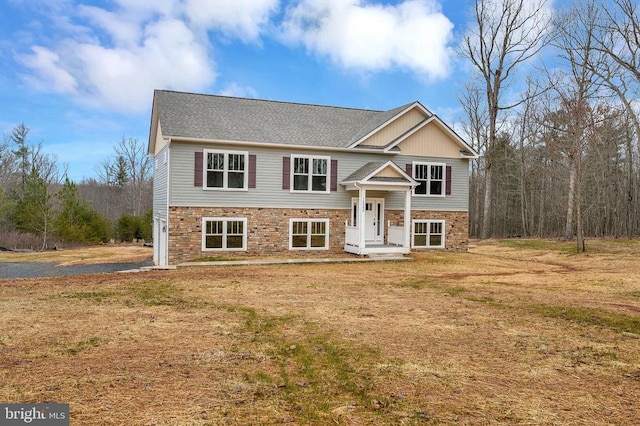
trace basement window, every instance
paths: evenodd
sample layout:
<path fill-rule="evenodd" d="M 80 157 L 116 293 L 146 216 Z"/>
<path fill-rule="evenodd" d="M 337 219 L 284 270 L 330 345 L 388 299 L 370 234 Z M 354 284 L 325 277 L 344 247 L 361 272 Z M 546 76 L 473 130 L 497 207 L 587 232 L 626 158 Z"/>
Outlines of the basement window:
<path fill-rule="evenodd" d="M 202 218 L 202 251 L 246 251 L 247 241 L 247 218 Z"/>
<path fill-rule="evenodd" d="M 290 219 L 289 226 L 289 250 L 328 250 L 329 225 L 329 219 Z"/>
<path fill-rule="evenodd" d="M 445 236 L 444 232 L 445 228 L 445 221 L 441 220 L 414 220 L 412 224 L 413 229 L 412 234 L 413 239 L 412 242 L 412 247 L 417 248 L 445 248 Z"/>

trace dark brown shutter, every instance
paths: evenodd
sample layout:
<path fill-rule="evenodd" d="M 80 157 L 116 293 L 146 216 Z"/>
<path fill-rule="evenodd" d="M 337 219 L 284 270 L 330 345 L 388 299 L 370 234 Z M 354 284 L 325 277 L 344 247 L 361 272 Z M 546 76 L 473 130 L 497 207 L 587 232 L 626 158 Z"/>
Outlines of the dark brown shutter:
<path fill-rule="evenodd" d="M 407 163 L 406 166 L 405 172 L 406 170 L 406 172 L 409 176 L 413 177 L 413 164 L 411 163 Z"/>
<path fill-rule="evenodd" d="M 338 161 L 336 160 L 331 160 L 331 174 L 330 191 L 337 191 L 338 185 Z"/>
<path fill-rule="evenodd" d="M 248 187 L 251 188 L 256 188 L 256 155 L 252 154 L 249 154 L 249 167 L 248 174 L 249 172 L 248 179 Z"/>
<path fill-rule="evenodd" d="M 446 166 L 446 195 L 451 195 L 452 189 L 452 166 Z"/>
<path fill-rule="evenodd" d="M 199 151 L 195 152 L 194 165 L 194 187 L 203 187 L 203 151 Z"/>
<path fill-rule="evenodd" d="M 288 156 L 284 156 L 286 157 L 283 157 L 282 180 L 282 189 L 287 190 L 291 189 L 290 188 L 290 157 Z"/>

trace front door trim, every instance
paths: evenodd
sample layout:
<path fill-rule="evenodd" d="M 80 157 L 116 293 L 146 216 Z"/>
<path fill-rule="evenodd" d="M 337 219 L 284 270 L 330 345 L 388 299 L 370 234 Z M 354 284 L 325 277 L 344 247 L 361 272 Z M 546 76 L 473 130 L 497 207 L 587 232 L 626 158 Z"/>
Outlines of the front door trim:
<path fill-rule="evenodd" d="M 365 209 L 358 209 L 358 198 L 354 197 L 352 199 L 351 217 L 352 223 L 358 223 L 356 215 L 358 211 L 364 211 L 365 216 L 363 221 L 365 237 L 365 241 L 371 243 L 383 243 L 385 234 L 384 219 L 384 198 L 366 198 L 365 203 Z"/>

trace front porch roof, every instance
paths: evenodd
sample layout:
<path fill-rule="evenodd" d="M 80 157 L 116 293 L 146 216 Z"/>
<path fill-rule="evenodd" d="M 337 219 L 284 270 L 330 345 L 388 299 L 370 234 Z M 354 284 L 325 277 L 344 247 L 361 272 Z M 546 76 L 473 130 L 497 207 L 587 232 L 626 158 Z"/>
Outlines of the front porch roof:
<path fill-rule="evenodd" d="M 371 162 L 367 163 L 344 179 L 340 184 L 350 189 L 357 189 L 362 185 L 370 184 L 375 185 L 388 185 L 396 187 L 411 188 L 417 186 L 417 182 L 396 164 L 393 161 L 389 160 L 384 162 Z"/>

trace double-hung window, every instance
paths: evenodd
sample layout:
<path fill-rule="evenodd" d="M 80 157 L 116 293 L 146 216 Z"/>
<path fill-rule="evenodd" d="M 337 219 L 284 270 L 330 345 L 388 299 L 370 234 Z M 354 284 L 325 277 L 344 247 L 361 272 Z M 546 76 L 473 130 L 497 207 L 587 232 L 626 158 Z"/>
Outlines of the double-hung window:
<path fill-rule="evenodd" d="M 202 251 L 242 251 L 246 250 L 247 244 L 247 218 L 205 218 L 202 219 Z"/>
<path fill-rule="evenodd" d="M 414 195 L 425 196 L 445 196 L 445 172 L 446 164 L 440 163 L 425 163 L 413 162 L 413 177 L 419 184 L 414 190 Z"/>
<path fill-rule="evenodd" d="M 328 249 L 329 228 L 329 219 L 290 219 L 289 226 L 289 248 L 292 250 L 308 250 L 312 249 L 319 250 L 324 250 Z"/>
<path fill-rule="evenodd" d="M 224 151 L 204 150 L 204 158 L 205 188 L 212 189 L 241 190 L 246 190 L 248 183 L 248 174 L 247 170 L 248 160 L 248 153 L 236 151 Z"/>
<path fill-rule="evenodd" d="M 291 159 L 292 163 L 291 173 L 292 185 L 291 184 L 292 191 L 303 192 L 329 192 L 330 166 L 330 157 L 302 156 L 292 155 Z"/>
<path fill-rule="evenodd" d="M 412 246 L 416 248 L 445 248 L 445 236 L 444 232 L 445 228 L 445 222 L 442 220 L 413 220 L 413 242 Z"/>

